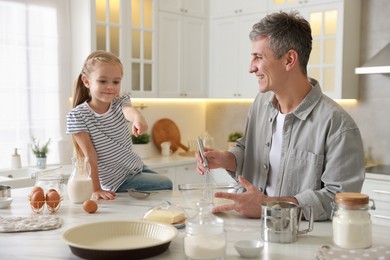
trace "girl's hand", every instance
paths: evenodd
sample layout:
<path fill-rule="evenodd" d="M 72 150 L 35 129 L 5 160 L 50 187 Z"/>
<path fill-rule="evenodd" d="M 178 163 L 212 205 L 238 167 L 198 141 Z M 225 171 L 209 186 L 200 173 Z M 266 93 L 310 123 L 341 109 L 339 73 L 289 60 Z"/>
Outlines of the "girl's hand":
<path fill-rule="evenodd" d="M 135 136 L 137 136 L 143 134 L 147 131 L 148 127 L 147 123 L 143 116 L 141 115 L 137 116 L 136 116 L 132 125 L 132 131 Z"/>
<path fill-rule="evenodd" d="M 148 127 L 146 121 L 141 113 L 135 108 L 130 105 L 124 105 L 122 109 L 125 117 L 129 122 L 133 122 L 132 127 L 132 133 L 136 136 L 143 134 L 147 131 Z"/>
<path fill-rule="evenodd" d="M 115 192 L 103 190 L 101 188 L 100 190 L 94 191 L 92 195 L 92 198 L 95 200 L 101 199 L 108 200 L 112 200 L 116 198 L 116 196 Z"/>

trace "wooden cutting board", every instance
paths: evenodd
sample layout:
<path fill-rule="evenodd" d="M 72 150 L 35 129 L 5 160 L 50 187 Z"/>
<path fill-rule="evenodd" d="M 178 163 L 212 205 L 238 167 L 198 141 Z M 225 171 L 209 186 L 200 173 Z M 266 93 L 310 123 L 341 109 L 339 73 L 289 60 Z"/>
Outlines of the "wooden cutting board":
<path fill-rule="evenodd" d="M 171 142 L 171 146 L 172 152 L 175 152 L 179 147 L 186 151 L 190 150 L 189 149 L 188 147 L 182 144 L 180 140 L 181 138 L 179 129 L 177 125 L 171 120 L 167 118 L 165 118 L 158 120 L 154 125 L 152 131 L 152 135 L 153 141 L 157 148 L 161 151 L 161 143 L 168 141 L 169 141 Z"/>

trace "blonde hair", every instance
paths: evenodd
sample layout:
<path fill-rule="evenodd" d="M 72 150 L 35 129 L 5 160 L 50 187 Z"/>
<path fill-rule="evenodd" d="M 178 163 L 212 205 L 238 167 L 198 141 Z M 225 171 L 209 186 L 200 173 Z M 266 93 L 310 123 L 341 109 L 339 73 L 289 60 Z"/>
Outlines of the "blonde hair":
<path fill-rule="evenodd" d="M 107 63 L 114 65 L 118 65 L 121 70 L 121 76 L 123 76 L 123 67 L 122 63 L 118 57 L 113 53 L 101 50 L 93 52 L 88 56 L 83 65 L 81 72 L 75 81 L 73 85 L 73 101 L 72 106 L 73 108 L 86 101 L 89 102 L 91 99 L 90 91 L 89 88 L 85 87 L 82 80 L 82 76 L 89 77 L 90 73 L 94 70 L 95 66 L 98 62 L 102 62 Z M 75 149 L 78 157 L 83 156 L 83 153 L 74 138 L 72 138 Z"/>

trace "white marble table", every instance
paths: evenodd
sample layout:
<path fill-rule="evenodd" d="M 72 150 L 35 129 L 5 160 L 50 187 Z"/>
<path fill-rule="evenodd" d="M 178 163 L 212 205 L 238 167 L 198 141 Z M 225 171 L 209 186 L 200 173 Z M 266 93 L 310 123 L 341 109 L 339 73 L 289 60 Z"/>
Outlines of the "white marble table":
<path fill-rule="evenodd" d="M 0 259 L 78 259 L 78 257 L 72 254 L 69 247 L 62 239 L 63 232 L 71 227 L 90 222 L 110 220 L 139 220 L 147 210 L 163 201 L 168 200 L 180 206 L 186 206 L 182 200 L 179 192 L 161 191 L 144 200 L 139 200 L 129 197 L 127 193 L 118 194 L 117 198 L 113 201 L 99 201 L 99 210 L 93 214 L 88 214 L 84 212 L 81 205 L 70 204 L 65 192 L 60 210 L 56 214 L 61 217 L 63 224 L 61 228 L 55 230 L 47 231 L 12 233 L 0 233 Z M 261 259 L 313 259 L 317 249 L 326 244 L 332 246 L 332 231 L 331 222 L 316 223 L 313 231 L 306 235 L 301 235 L 296 243 L 284 244 L 265 243 L 264 249 Z M 226 260 L 241 259 L 233 246 L 234 242 L 243 239 L 260 239 L 260 219 L 246 219 L 232 212 L 233 213 L 219 214 L 225 221 L 228 243 Z M 12 196 L 14 200 L 10 208 L 0 209 L 0 217 L 15 216 L 28 216 L 32 214 L 27 198 L 31 188 L 12 189 Z M 180 229 L 179 234 L 172 242 L 168 250 L 152 259 L 185 259 L 183 248 L 184 229 Z M 378 226 L 373 226 L 373 242 L 374 246 L 384 245 L 390 248 L 390 227 Z M 40 214 L 49 214 L 46 209 Z"/>

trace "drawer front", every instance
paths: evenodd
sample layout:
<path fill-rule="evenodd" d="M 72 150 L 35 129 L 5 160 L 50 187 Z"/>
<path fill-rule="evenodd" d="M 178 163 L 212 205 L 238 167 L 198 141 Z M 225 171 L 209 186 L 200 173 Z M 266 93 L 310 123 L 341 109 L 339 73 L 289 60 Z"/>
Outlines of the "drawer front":
<path fill-rule="evenodd" d="M 196 170 L 196 163 L 192 164 L 190 164 L 182 166 L 177 166 L 176 169 L 176 185 L 183 184 L 200 183 L 205 182 L 205 176 L 200 175 Z"/>
<path fill-rule="evenodd" d="M 375 200 L 376 201 L 390 202 L 390 182 L 386 181 L 382 181 L 366 179 L 363 185 L 362 192 L 363 193 L 369 195 L 370 198 Z"/>
<path fill-rule="evenodd" d="M 375 213 L 372 213 L 371 216 L 372 223 L 376 225 L 390 226 L 390 216 L 388 215 L 383 215 Z"/>
<path fill-rule="evenodd" d="M 376 206 L 376 210 L 370 210 L 371 217 L 373 224 L 381 225 L 390 226 L 390 181 L 382 181 L 378 180 L 366 179 L 363 185 L 362 193 L 369 195 L 370 199 L 374 200 Z"/>
<path fill-rule="evenodd" d="M 166 176 L 166 177 L 170 178 L 173 184 L 173 189 L 175 186 L 175 168 L 173 167 L 163 167 L 161 168 L 153 168 L 153 170 L 157 172 L 159 174 Z"/>

